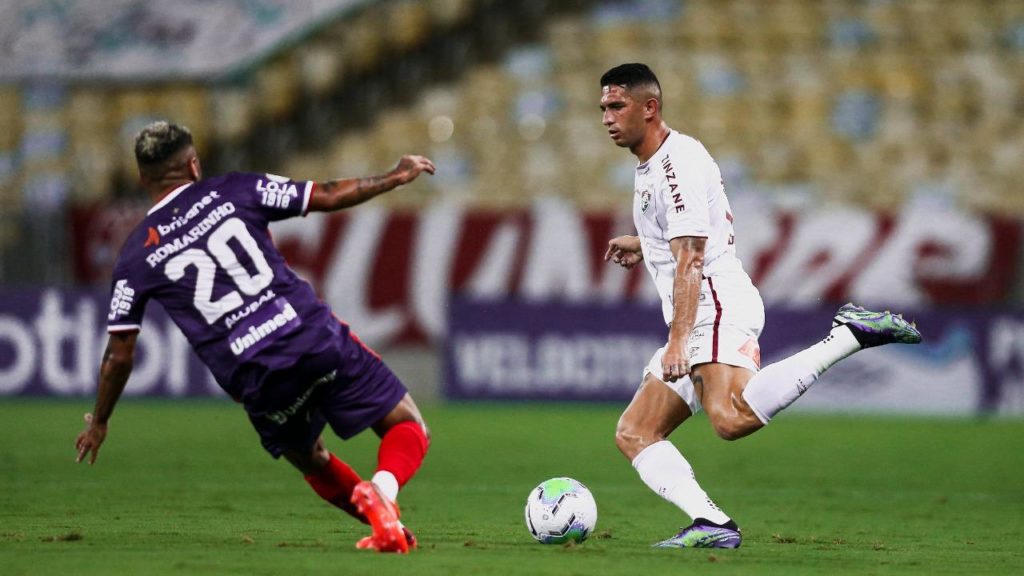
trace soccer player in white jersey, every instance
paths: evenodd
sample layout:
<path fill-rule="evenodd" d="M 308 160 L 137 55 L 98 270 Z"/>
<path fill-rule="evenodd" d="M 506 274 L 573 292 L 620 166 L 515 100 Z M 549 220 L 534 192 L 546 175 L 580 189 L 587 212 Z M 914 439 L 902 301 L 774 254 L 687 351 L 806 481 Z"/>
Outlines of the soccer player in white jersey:
<path fill-rule="evenodd" d="M 912 324 L 888 312 L 876 313 L 847 303 L 836 314 L 826 339 L 790 357 L 761 369 L 758 339 L 764 323 L 763 302 L 735 253 L 733 219 L 717 164 L 698 140 L 672 130 L 663 120 L 661 89 L 656 76 L 645 64 L 620 64 L 602 76 L 600 105 L 608 134 L 616 145 L 630 150 L 639 160 L 635 175 L 633 216 L 637 235 L 611 239 L 605 258 L 628 269 L 644 261 L 662 299 L 664 319 L 669 326 L 667 344 L 655 352 L 643 374 L 643 381 L 616 426 L 616 444 L 647 486 L 687 514 L 693 522 L 655 547 L 737 548 L 742 538 L 736 523 L 714 503 L 697 482 L 691 465 L 666 437 L 702 407 L 720 438 L 734 440 L 754 433 L 805 392 L 827 368 L 858 350 L 887 343 L 920 343 L 921 335 Z"/>

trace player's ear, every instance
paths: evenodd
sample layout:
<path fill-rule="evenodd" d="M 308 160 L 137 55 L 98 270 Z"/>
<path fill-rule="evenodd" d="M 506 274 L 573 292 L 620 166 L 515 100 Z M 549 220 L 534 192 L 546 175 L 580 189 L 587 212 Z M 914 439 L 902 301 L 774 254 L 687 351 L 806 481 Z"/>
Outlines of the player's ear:
<path fill-rule="evenodd" d="M 138 165 L 138 177 L 140 185 L 144 188 L 146 188 L 154 182 L 152 171 L 149 167 L 145 167 L 142 165 Z"/>
<path fill-rule="evenodd" d="M 647 99 L 644 106 L 644 110 L 645 118 L 650 119 L 656 117 L 660 110 L 660 105 L 657 98 L 652 97 Z"/>
<path fill-rule="evenodd" d="M 193 155 L 190 159 L 188 163 L 188 170 L 190 178 L 194 181 L 202 180 L 202 171 L 200 161 L 198 155 Z"/>

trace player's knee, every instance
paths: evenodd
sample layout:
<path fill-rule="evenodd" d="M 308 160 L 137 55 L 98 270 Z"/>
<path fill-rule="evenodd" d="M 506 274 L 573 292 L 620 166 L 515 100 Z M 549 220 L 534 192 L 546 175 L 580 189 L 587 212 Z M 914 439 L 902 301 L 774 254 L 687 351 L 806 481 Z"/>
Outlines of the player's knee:
<path fill-rule="evenodd" d="M 716 425 L 714 428 L 717 435 L 722 439 L 729 441 L 733 441 L 743 437 L 736 428 L 736 427 L 730 424 L 725 424 L 721 425 Z"/>
<path fill-rule="evenodd" d="M 664 438 L 655 438 L 655 434 L 646 434 L 641 430 L 629 425 L 620 422 L 615 431 L 615 442 L 617 447 L 624 456 L 631 461 L 645 448 L 651 444 Z"/>
<path fill-rule="evenodd" d="M 418 424 L 423 434 L 423 447 L 424 455 L 429 451 L 431 446 L 432 440 L 432 435 L 430 429 L 424 421 L 420 420 L 417 424 Z"/>
<path fill-rule="evenodd" d="M 321 470 L 323 467 L 327 466 L 330 460 L 330 453 L 326 447 L 322 445 L 318 445 L 313 451 L 311 455 L 311 462 L 314 467 Z"/>
<path fill-rule="evenodd" d="M 635 436 L 631 435 L 627 430 L 620 426 L 616 428 L 615 435 L 615 442 L 616 446 L 625 457 L 630 458 L 635 442 Z"/>
<path fill-rule="evenodd" d="M 746 423 L 737 419 L 729 418 L 712 419 L 712 424 L 716 434 L 721 438 L 728 441 L 733 441 L 741 438 L 749 434 L 752 430 L 748 429 Z"/>
<path fill-rule="evenodd" d="M 317 474 L 327 466 L 330 460 L 330 453 L 324 448 L 318 446 L 313 448 L 310 452 L 290 451 L 286 451 L 283 455 L 290 464 L 305 475 Z"/>

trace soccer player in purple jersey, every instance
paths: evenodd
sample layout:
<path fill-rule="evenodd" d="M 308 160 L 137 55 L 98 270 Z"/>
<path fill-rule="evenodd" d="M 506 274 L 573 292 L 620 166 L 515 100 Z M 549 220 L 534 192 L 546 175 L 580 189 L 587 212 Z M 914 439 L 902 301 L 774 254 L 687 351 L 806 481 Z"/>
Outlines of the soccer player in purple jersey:
<path fill-rule="evenodd" d="M 416 179 L 422 172 L 435 173 L 435 164 L 423 156 L 403 156 L 390 172 L 378 176 L 317 182 L 295 181 L 275 175 L 234 173 L 204 179 L 189 130 L 174 124 L 159 121 L 142 129 L 134 143 L 141 184 L 156 203 L 125 241 L 114 269 L 108 327 L 109 341 L 102 359 L 95 410 L 85 416 L 87 427 L 76 437 L 77 459 L 94 463 L 107 434 L 109 420 L 132 371 L 134 352 L 147 301 L 157 299 L 214 375 L 219 385 L 244 407 L 265 448 L 274 458 L 283 457 L 301 471 L 317 495 L 372 527 L 373 533 L 356 544 L 358 548 L 404 553 L 417 545 L 411 532 L 400 522 L 396 499 L 398 491 L 418 471 L 430 443 L 426 424 L 408 391 L 374 351 L 368 348 L 320 301 L 311 286 L 292 271 L 271 240 L 268 225 L 271 221 L 352 207 Z M 327 424 L 344 440 L 370 427 L 381 438 L 377 470 L 371 479 L 363 481 L 353 469 L 326 449 L 320 434 Z"/>

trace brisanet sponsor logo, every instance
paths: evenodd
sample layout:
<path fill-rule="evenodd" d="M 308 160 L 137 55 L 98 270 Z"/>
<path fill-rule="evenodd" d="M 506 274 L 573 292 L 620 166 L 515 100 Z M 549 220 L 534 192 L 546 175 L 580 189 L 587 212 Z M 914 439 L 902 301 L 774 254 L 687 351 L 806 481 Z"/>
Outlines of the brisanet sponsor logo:
<path fill-rule="evenodd" d="M 157 230 L 160 236 L 166 235 L 186 225 L 202 211 L 216 200 L 221 199 L 218 191 L 214 190 L 205 195 L 194 203 L 184 214 L 173 218 L 166 224 L 157 224 Z"/>
<path fill-rule="evenodd" d="M 146 261 L 151 267 L 155 267 L 168 257 L 186 248 L 197 240 L 203 237 L 213 229 L 215 225 L 236 211 L 235 205 L 231 202 L 226 203 L 216 207 L 203 219 L 185 233 L 157 247 L 146 257 Z"/>

